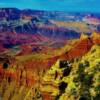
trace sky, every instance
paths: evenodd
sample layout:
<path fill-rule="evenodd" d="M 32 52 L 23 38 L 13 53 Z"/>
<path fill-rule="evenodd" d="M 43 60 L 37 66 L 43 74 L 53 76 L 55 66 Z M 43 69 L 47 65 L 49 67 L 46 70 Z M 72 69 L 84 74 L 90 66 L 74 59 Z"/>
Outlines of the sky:
<path fill-rule="evenodd" d="M 61 11 L 76 12 L 100 12 L 100 0 L 0 0 L 0 8 L 9 7 L 13 7 L 21 9 L 33 9 L 37 10 L 35 9 L 40 10 L 55 11 Z"/>

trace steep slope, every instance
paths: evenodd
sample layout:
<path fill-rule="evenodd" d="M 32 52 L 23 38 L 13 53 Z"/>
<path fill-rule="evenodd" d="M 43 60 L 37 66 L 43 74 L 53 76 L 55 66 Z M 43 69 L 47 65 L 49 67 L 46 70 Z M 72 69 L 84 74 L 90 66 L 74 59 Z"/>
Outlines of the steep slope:
<path fill-rule="evenodd" d="M 50 100 L 83 100 L 83 97 L 86 100 L 91 100 L 91 99 L 95 100 L 99 100 L 100 98 L 100 81 L 99 83 L 100 77 L 100 72 L 99 74 L 100 66 L 100 46 L 98 45 L 94 45 L 88 53 L 78 59 L 79 60 L 74 59 L 74 60 L 70 62 L 66 60 L 63 61 L 59 60 L 48 70 L 42 79 L 41 90 L 43 94 L 47 94 L 46 93 L 52 98 Z M 47 98 L 43 99 L 46 100 L 46 99 Z"/>
<path fill-rule="evenodd" d="M 100 44 L 100 34 L 95 32 L 89 37 L 87 35 L 81 34 L 79 41 L 75 42 L 75 43 L 70 50 L 61 55 L 60 58 L 70 60 L 72 59 L 81 57 L 89 51 L 94 44 L 96 45 Z"/>
<path fill-rule="evenodd" d="M 5 94 L 6 96 L 7 94 L 7 98 L 10 98 L 11 93 L 13 95 L 12 98 L 20 97 L 24 98 L 31 98 L 28 100 L 30 100 L 34 97 L 35 98 L 37 98 L 37 93 L 33 94 L 36 88 L 38 90 L 40 97 L 44 98 L 44 100 L 55 100 L 55 98 L 58 100 L 66 100 L 69 98 L 71 99 L 69 100 L 74 100 L 78 99 L 80 100 L 81 97 L 84 98 L 84 95 L 83 91 L 86 91 L 86 96 L 85 98 L 98 98 L 98 83 L 99 85 L 98 80 L 99 76 L 98 69 L 97 71 L 99 65 L 100 51 L 99 42 L 94 42 L 94 34 L 92 37 L 89 37 L 82 35 L 79 40 L 76 41 L 74 47 L 72 47 L 68 50 L 68 54 L 74 54 L 74 56 L 68 57 L 65 52 L 67 51 L 65 50 L 60 55 L 56 55 L 56 56 L 44 59 L 40 59 L 38 56 L 38 59 L 32 58 L 22 61 L 17 61 L 19 60 L 13 58 L 11 61 L 10 58 L 5 61 L 0 62 L 0 83 L 1 81 L 0 89 L 2 94 L 3 92 L 1 91 L 6 91 L 2 95 L 3 98 L 6 98 Z M 87 87 L 87 84 L 92 84 L 93 86 L 93 88 L 91 87 Z M 91 77 L 93 77 L 94 84 L 91 83 Z M 77 53 L 79 49 L 81 49 L 81 51 L 76 56 L 76 51 Z M 8 89 L 7 88 L 7 92 L 4 87 L 4 82 Z M 91 88 L 95 93 L 93 94 L 90 92 Z M 14 87 L 18 89 L 20 90 L 18 90 L 14 91 Z M 100 38 L 96 37 L 95 39 L 96 41 Z M 13 87 L 11 87 L 11 84 L 14 84 Z M 21 93 L 16 93 L 16 91 L 18 91 Z M 88 47 L 88 49 L 85 48 Z M 96 80 L 94 79 L 97 78 Z M 21 100 L 23 99 L 18 99 Z M 84 44 L 85 42 L 85 46 Z"/>

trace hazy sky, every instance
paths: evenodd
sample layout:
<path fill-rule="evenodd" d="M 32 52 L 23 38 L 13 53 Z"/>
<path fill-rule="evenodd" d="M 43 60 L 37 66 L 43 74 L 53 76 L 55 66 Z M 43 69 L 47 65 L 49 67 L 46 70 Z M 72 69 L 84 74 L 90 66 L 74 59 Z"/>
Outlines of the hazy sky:
<path fill-rule="evenodd" d="M 3 7 L 14 7 L 22 9 L 30 8 L 31 9 L 47 10 L 51 10 L 62 11 L 77 11 L 75 12 L 79 11 L 77 12 L 81 11 L 94 12 L 100 12 L 100 0 L 0 0 L 0 8 Z"/>

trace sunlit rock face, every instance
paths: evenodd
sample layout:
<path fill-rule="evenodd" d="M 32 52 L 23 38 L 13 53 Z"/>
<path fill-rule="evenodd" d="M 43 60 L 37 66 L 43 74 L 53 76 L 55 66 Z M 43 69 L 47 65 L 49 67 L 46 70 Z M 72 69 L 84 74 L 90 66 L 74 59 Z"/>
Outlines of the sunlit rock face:
<path fill-rule="evenodd" d="M 28 57 L 27 54 L 23 55 L 11 56 L 10 54 L 9 56 L 6 54 L 0 55 L 0 93 L 3 100 L 8 100 L 8 98 L 21 100 L 23 99 L 30 100 L 34 99 L 38 100 L 64 100 L 68 99 L 73 100 L 77 99 L 81 100 L 84 98 L 88 99 L 93 98 L 93 99 L 97 98 L 97 100 L 98 100 L 99 96 L 99 81 L 100 73 L 99 75 L 100 59 L 100 46 L 98 37 L 99 35 L 95 33 L 90 37 L 82 37 L 78 40 L 76 42 L 74 48 L 73 47 L 66 53 L 66 51 L 62 53 L 57 56 L 52 56 L 49 58 L 34 58 L 34 59 L 29 57 L 28 59 L 22 58 L 24 56 Z M 72 50 L 74 54 L 76 53 L 76 49 L 81 43 L 83 44 L 84 39 L 89 41 L 88 44 L 91 40 L 91 47 L 90 44 L 86 45 L 89 46 L 87 51 L 77 56 L 73 56 L 70 60 L 67 54 Z M 85 49 L 83 45 L 82 46 L 83 50 Z"/>
<path fill-rule="evenodd" d="M 44 76 L 45 82 L 49 82 L 47 83 L 49 84 L 53 82 L 57 87 L 57 90 L 53 91 L 52 91 L 54 88 L 54 86 L 52 85 L 51 96 L 55 96 L 55 100 L 65 100 L 69 98 L 69 100 L 76 100 L 74 99 L 83 100 L 85 98 L 87 100 L 91 98 L 95 99 L 97 98 L 99 99 L 98 92 L 99 94 L 99 77 L 100 75 L 98 71 L 100 66 L 100 61 L 99 59 L 100 55 L 98 55 L 100 48 L 100 46 L 98 45 L 94 45 L 89 52 L 82 57 L 77 59 L 74 59 L 73 63 L 70 63 L 70 66 L 66 68 L 72 67 L 71 71 L 67 70 L 68 71 L 70 72 L 69 75 L 65 76 L 63 75 L 65 70 L 68 63 L 68 61 L 59 61 L 53 66 L 50 69 L 47 73 L 45 77 Z M 46 89 L 45 91 L 49 93 L 49 90 Z M 48 86 L 46 83 L 44 87 Z M 57 74 L 55 80 L 55 74 Z M 60 66 L 65 65 L 62 67 Z M 59 92 L 55 92 L 57 91 L 58 91 Z M 49 78 L 50 77 L 52 78 Z"/>

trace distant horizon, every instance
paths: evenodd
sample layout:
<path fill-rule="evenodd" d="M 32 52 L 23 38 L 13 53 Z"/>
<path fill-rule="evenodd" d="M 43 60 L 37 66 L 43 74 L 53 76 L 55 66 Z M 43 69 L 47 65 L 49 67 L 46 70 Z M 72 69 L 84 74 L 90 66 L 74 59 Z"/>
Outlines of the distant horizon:
<path fill-rule="evenodd" d="M 46 11 L 56 11 L 71 12 L 85 12 L 96 13 L 100 13 L 100 1 L 96 0 L 73 0 L 75 1 L 71 0 L 9 0 L 11 1 L 7 0 L 0 0 L 0 8 L 17 8 L 22 10 L 25 9 L 37 10 Z"/>
<path fill-rule="evenodd" d="M 40 11 L 53 12 L 58 12 L 71 13 L 87 13 L 94 14 L 92 13 L 96 14 L 99 14 L 100 12 L 95 12 L 83 11 L 63 11 L 59 10 L 61 11 L 55 10 L 47 10 L 37 9 L 27 8 L 23 8 L 11 7 L 4 7 L 0 8 L 1 9 L 14 9 L 23 10 L 27 10 Z"/>

